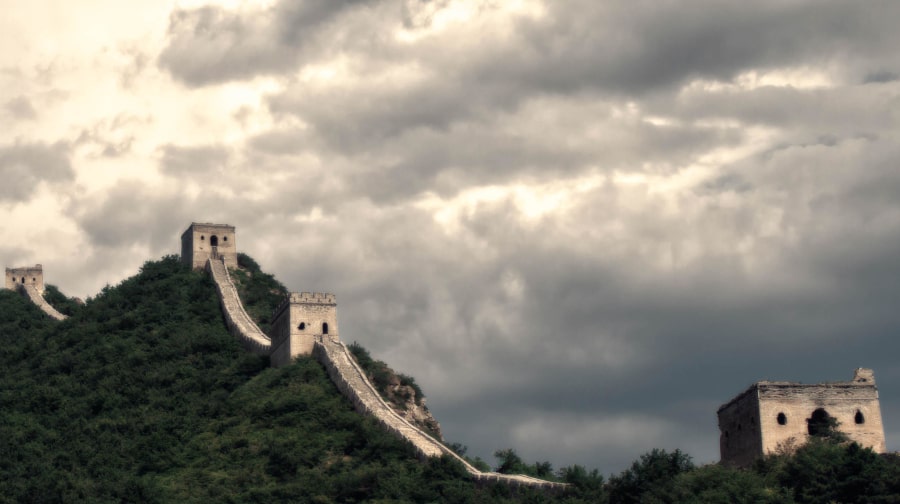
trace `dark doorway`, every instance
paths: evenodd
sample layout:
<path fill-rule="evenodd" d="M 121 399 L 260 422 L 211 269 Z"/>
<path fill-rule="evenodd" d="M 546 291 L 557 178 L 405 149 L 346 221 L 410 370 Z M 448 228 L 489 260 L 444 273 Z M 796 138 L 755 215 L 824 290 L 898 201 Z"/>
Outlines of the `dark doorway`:
<path fill-rule="evenodd" d="M 210 245 L 214 247 L 218 246 L 218 238 L 216 235 L 212 235 L 210 239 Z"/>
<path fill-rule="evenodd" d="M 328 334 L 329 332 L 328 328 L 328 324 L 326 321 L 322 326 L 323 334 Z"/>
<path fill-rule="evenodd" d="M 837 425 L 836 420 L 827 413 L 827 411 L 822 408 L 818 408 L 813 412 L 811 418 L 807 419 L 808 425 L 808 432 L 810 436 L 827 437 L 833 434 Z"/>

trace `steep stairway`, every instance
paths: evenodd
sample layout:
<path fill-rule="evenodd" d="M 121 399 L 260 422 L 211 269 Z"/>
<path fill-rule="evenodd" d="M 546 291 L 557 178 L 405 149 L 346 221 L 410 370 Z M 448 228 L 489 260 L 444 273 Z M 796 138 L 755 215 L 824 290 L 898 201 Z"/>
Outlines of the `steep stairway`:
<path fill-rule="evenodd" d="M 207 268 L 210 272 L 216 286 L 227 325 L 231 333 L 238 338 L 246 349 L 256 354 L 267 355 L 271 352 L 271 340 L 257 325 L 246 312 L 241 302 L 236 288 L 230 277 L 226 265 L 220 260 L 209 259 L 207 263 Z"/>
<path fill-rule="evenodd" d="M 16 287 L 36 305 L 50 317 L 60 321 L 67 319 L 67 316 L 59 312 L 49 304 L 35 286 L 31 284 L 20 284 Z"/>
<path fill-rule="evenodd" d="M 448 456 L 458 460 L 470 475 L 478 482 L 502 482 L 514 487 L 525 486 L 554 491 L 564 490 L 568 484 L 551 482 L 523 475 L 514 475 L 480 471 L 443 444 L 399 415 L 384 401 L 348 349 L 342 342 L 325 335 L 316 337 L 313 352 L 314 357 L 323 364 L 332 380 L 343 394 L 349 398 L 358 412 L 373 416 L 388 431 L 410 443 L 421 458 Z M 223 311 L 229 331 L 250 351 L 262 355 L 269 355 L 272 349 L 271 339 L 261 331 L 245 310 L 225 264 L 220 260 L 211 259 L 206 263 L 218 290 Z"/>

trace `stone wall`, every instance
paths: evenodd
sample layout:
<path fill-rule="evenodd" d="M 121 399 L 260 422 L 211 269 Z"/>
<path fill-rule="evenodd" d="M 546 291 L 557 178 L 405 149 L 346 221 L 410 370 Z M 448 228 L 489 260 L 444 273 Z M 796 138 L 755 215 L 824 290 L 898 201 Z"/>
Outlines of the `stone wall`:
<path fill-rule="evenodd" d="M 272 341 L 271 361 L 274 368 L 290 364 L 297 355 L 311 355 L 316 337 L 323 336 L 333 339 L 338 339 L 338 329 L 336 311 L 336 300 L 334 294 L 302 292 L 290 294 L 279 307 L 274 310 L 272 318 L 273 322 L 269 335 Z"/>
<path fill-rule="evenodd" d="M 401 417 L 383 400 L 343 343 L 329 338 L 317 338 L 314 351 L 314 355 L 325 367 L 329 375 L 342 393 L 349 398 L 358 412 L 371 415 L 388 431 L 411 444 L 420 458 L 437 457 L 446 455 L 459 461 L 475 481 L 480 483 L 499 482 L 514 486 L 533 487 L 553 491 L 561 491 L 567 488 L 566 484 L 551 482 L 523 475 L 513 475 L 490 472 L 481 472 L 447 447 Z"/>
<path fill-rule="evenodd" d="M 718 413 L 718 418 L 720 433 L 720 448 L 721 460 L 733 466 L 744 467 L 748 466 L 763 453 L 759 420 L 760 414 L 757 387 L 754 385 L 721 408 Z"/>
<path fill-rule="evenodd" d="M 44 290 L 44 281 L 42 265 L 38 264 L 32 267 L 6 268 L 5 273 L 5 288 L 11 290 L 15 290 L 18 285 L 33 285 L 42 294 Z"/>
<path fill-rule="evenodd" d="M 211 258 L 224 260 L 227 267 L 237 267 L 236 235 L 234 226 L 223 224 L 199 223 L 192 223 L 182 235 L 181 239 L 182 245 L 181 257 L 183 262 L 194 269 L 204 269 L 207 260 Z"/>
<path fill-rule="evenodd" d="M 207 265 L 217 289 L 227 326 L 230 332 L 239 339 L 245 348 L 254 353 L 261 355 L 269 355 L 271 351 L 271 342 L 269 337 L 264 334 L 246 312 L 228 272 L 227 268 L 221 260 L 214 260 L 208 259 Z"/>
<path fill-rule="evenodd" d="M 66 320 L 68 317 L 59 312 L 47 302 L 34 284 L 29 284 L 19 284 L 17 287 L 20 291 L 49 316 L 57 320 Z"/>
<path fill-rule="evenodd" d="M 817 410 L 838 421 L 837 429 L 854 441 L 879 453 L 886 452 L 885 440 L 878 395 L 873 373 L 866 369 L 857 369 L 853 381 L 815 384 L 763 381 L 752 385 L 749 389 L 719 409 L 720 445 L 723 464 L 745 467 L 758 457 L 778 451 L 780 447 L 800 446 L 809 440 L 809 421 Z"/>

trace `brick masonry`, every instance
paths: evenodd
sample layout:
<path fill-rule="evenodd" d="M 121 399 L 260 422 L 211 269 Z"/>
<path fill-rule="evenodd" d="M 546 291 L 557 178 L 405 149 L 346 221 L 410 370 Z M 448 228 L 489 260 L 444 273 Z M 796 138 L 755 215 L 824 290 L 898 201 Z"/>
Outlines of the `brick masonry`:
<path fill-rule="evenodd" d="M 752 385 L 746 390 L 718 409 L 721 462 L 731 466 L 745 467 L 764 455 L 802 445 L 809 440 L 809 421 L 818 409 L 839 422 L 838 429 L 850 439 L 879 453 L 886 452 L 884 432 L 877 389 L 872 370 L 860 368 L 855 371 L 853 380 L 846 382 L 807 384 L 788 382 L 760 381 Z"/>
<path fill-rule="evenodd" d="M 192 223 L 182 235 L 181 240 L 181 256 L 183 261 L 194 269 L 204 269 L 208 259 L 222 259 L 227 267 L 237 267 L 237 255 L 235 227 L 226 224 Z"/>

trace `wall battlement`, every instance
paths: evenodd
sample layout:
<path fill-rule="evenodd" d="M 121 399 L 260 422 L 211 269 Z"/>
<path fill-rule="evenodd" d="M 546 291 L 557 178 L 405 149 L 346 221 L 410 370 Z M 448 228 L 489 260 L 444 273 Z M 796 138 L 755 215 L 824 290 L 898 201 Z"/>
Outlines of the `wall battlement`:
<path fill-rule="evenodd" d="M 326 338 L 338 341 L 338 328 L 336 310 L 336 298 L 333 293 L 295 292 L 289 294 L 273 313 L 271 329 L 269 335 L 272 341 L 271 361 L 273 366 L 278 367 L 289 364 L 298 355 L 312 355 L 316 338 Z"/>

